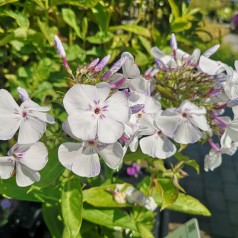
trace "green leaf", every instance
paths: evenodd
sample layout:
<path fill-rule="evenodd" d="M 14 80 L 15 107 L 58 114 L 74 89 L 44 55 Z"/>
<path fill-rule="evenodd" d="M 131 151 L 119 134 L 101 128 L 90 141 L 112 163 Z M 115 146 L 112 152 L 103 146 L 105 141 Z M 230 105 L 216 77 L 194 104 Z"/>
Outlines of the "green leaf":
<path fill-rule="evenodd" d="M 146 238 L 154 238 L 154 236 L 150 230 L 143 224 L 142 223 L 138 223 L 137 225 L 138 231 L 139 232 L 141 237 Z"/>
<path fill-rule="evenodd" d="M 162 197 L 163 197 L 161 209 L 162 210 L 164 209 L 175 202 L 178 197 L 178 191 L 175 187 L 171 179 L 167 178 L 160 178 L 158 181 L 158 182 L 162 189 Z"/>
<path fill-rule="evenodd" d="M 168 2 L 171 8 L 172 12 L 172 13 L 175 17 L 176 18 L 180 16 L 180 12 L 178 6 L 178 4 L 173 0 L 168 0 Z"/>
<path fill-rule="evenodd" d="M 113 38 L 113 34 L 109 32 L 104 32 L 101 31 L 97 32 L 94 36 L 90 36 L 86 38 L 87 41 L 93 44 L 103 44 L 108 42 Z"/>
<path fill-rule="evenodd" d="M 149 54 L 151 53 L 151 49 L 152 47 L 150 42 L 151 41 L 142 36 L 139 36 L 139 40 L 140 40 L 142 44 Z"/>
<path fill-rule="evenodd" d="M 63 8 L 62 11 L 62 15 L 65 22 L 75 30 L 76 35 L 82 39 L 83 39 L 79 26 L 76 19 L 76 15 L 75 15 L 74 11 L 68 8 Z"/>
<path fill-rule="evenodd" d="M 110 14 L 107 8 L 108 7 L 103 6 L 102 3 L 98 3 L 93 9 L 92 7 L 92 11 L 94 16 L 95 17 L 100 29 L 100 31 L 105 32 L 107 32 L 109 24 L 110 18 Z"/>
<path fill-rule="evenodd" d="M 210 212 L 200 201 L 193 197 L 192 196 L 181 193 L 179 193 L 178 197 L 174 203 L 173 205 L 168 206 L 168 209 L 177 211 L 191 214 L 196 215 L 212 216 Z"/>
<path fill-rule="evenodd" d="M 52 0 L 51 3 L 52 6 L 66 4 L 76 6 L 83 8 L 91 8 L 95 6 L 99 1 L 100 0 Z"/>
<path fill-rule="evenodd" d="M 133 33 L 137 35 L 139 35 L 147 37 L 151 37 L 151 35 L 150 31 L 146 28 L 141 26 L 135 25 L 116 25 L 118 26 L 113 26 L 109 27 L 109 30 L 112 31 L 122 30 L 127 31 Z"/>
<path fill-rule="evenodd" d="M 178 18 L 176 18 L 171 25 L 171 28 L 172 32 L 179 32 L 183 31 L 188 30 L 192 27 L 192 23 L 187 20 L 186 18 L 180 17 Z"/>
<path fill-rule="evenodd" d="M 0 0 L 0 6 L 1 6 L 11 3 L 19 1 L 20 0 Z"/>
<path fill-rule="evenodd" d="M 0 40 L 0 46 L 4 46 L 5 45 L 11 41 L 15 39 L 15 34 L 14 33 L 10 33 L 6 35 L 1 39 Z"/>
<path fill-rule="evenodd" d="M 128 151 L 125 156 L 124 159 L 124 161 L 131 161 L 142 160 L 146 159 L 144 160 L 151 158 L 150 156 L 143 154 L 141 150 L 139 149 L 138 148 L 136 152 L 132 152 Z"/>
<path fill-rule="evenodd" d="M 12 18 L 16 20 L 16 21 L 19 26 L 19 27 L 28 29 L 29 27 L 29 21 L 27 17 L 21 13 L 17 12 L 15 12 L 8 10 L 6 10 L 0 13 L 1 16 L 7 16 Z"/>
<path fill-rule="evenodd" d="M 115 190 L 116 186 L 116 184 L 113 184 L 109 185 L 97 187 L 94 187 L 89 189 L 83 190 L 83 201 L 87 203 L 96 207 L 124 207 L 131 206 L 127 203 L 121 204 L 115 201 L 111 192 Z M 124 189 L 129 185 L 130 184 L 125 184 Z"/>
<path fill-rule="evenodd" d="M 54 238 L 61 238 L 62 236 L 63 229 L 63 225 L 62 221 L 59 220 L 59 214 L 60 216 L 59 208 L 56 206 L 51 206 L 43 204 L 42 209 L 43 217 L 46 224 L 51 234 L 51 237 Z"/>
<path fill-rule="evenodd" d="M 97 209 L 94 207 L 88 206 L 84 206 L 83 213 L 83 219 L 84 219 L 93 223 L 112 228 L 116 226 L 121 227 L 126 229 L 127 228 L 134 231 L 138 231 L 134 220 L 127 213 L 122 211 L 123 210 L 105 208 Z"/>
<path fill-rule="evenodd" d="M 81 186 L 79 177 L 73 177 L 75 178 L 71 180 L 66 182 L 63 189 L 61 199 L 61 204 L 62 214 L 64 222 L 67 232 L 69 235 L 69 237 L 73 238 L 80 237 L 80 233 L 79 233 L 82 221 L 82 207 L 83 202 Z"/>

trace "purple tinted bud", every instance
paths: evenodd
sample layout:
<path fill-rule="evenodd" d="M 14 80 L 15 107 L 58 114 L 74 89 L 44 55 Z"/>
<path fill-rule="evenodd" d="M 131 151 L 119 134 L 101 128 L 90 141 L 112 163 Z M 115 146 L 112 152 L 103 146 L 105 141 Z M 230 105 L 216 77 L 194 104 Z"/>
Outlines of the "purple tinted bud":
<path fill-rule="evenodd" d="M 177 50 L 177 43 L 176 38 L 174 33 L 172 33 L 170 40 L 170 45 L 173 50 Z"/>
<path fill-rule="evenodd" d="M 12 201 L 10 199 L 4 198 L 1 200 L 1 206 L 3 209 L 7 209 L 10 208 L 11 204 L 12 206 Z"/>
<path fill-rule="evenodd" d="M 126 89 L 122 90 L 122 91 L 126 97 L 129 97 L 130 95 L 130 93 L 128 89 Z"/>
<path fill-rule="evenodd" d="M 62 58 L 65 58 L 66 56 L 66 54 L 63 46 L 61 40 L 57 37 L 59 36 L 54 36 L 54 38 L 55 46 L 59 54 Z"/>
<path fill-rule="evenodd" d="M 26 90 L 20 87 L 18 87 L 17 90 L 21 99 L 23 102 L 30 99 L 30 98 Z"/>
<path fill-rule="evenodd" d="M 150 76 L 151 74 L 151 77 L 155 76 L 159 71 L 159 69 L 155 69 L 151 72 Z"/>
<path fill-rule="evenodd" d="M 126 79 L 127 78 L 123 77 L 121 79 L 116 82 L 110 84 L 112 89 L 113 88 L 116 89 L 114 88 L 119 88 L 125 83 Z"/>
<path fill-rule="evenodd" d="M 159 69 L 162 69 L 160 70 L 166 71 L 166 69 L 164 65 L 161 60 L 155 58 L 155 63 Z"/>
<path fill-rule="evenodd" d="M 134 167 L 138 174 L 140 172 L 141 168 L 137 163 L 133 163 L 132 165 L 133 169 Z"/>
<path fill-rule="evenodd" d="M 220 45 L 218 44 L 210 48 L 203 53 L 203 56 L 208 57 L 209 57 L 213 54 L 219 49 Z"/>
<path fill-rule="evenodd" d="M 145 77 L 150 76 L 151 73 L 153 68 L 151 67 L 149 67 L 145 72 L 145 74 L 144 72 Z"/>
<path fill-rule="evenodd" d="M 98 64 L 99 60 L 99 58 L 94 59 L 86 68 L 89 69 L 93 68 Z"/>
<path fill-rule="evenodd" d="M 95 72 L 99 72 L 100 71 L 106 66 L 110 59 L 110 55 L 105 56 L 98 64 L 97 64 L 95 68 Z"/>
<path fill-rule="evenodd" d="M 145 105 L 143 104 L 139 104 L 135 105 L 131 107 L 130 107 L 132 114 L 138 113 L 139 112 L 144 109 Z"/>
<path fill-rule="evenodd" d="M 127 174 L 130 176 L 135 176 L 137 173 L 136 169 L 132 167 L 128 167 L 127 170 Z"/>

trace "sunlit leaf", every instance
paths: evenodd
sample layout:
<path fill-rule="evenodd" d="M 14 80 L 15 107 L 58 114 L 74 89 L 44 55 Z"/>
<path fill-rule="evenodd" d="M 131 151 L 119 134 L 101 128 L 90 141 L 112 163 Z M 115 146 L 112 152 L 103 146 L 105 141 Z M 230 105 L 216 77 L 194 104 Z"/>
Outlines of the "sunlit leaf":
<path fill-rule="evenodd" d="M 19 12 L 14 12 L 9 10 L 5 10 L 2 12 L 0 12 L 0 16 L 7 16 L 12 18 L 16 20 L 16 21 L 19 26 L 19 27 L 24 28 L 29 28 L 29 21 L 27 17 L 23 14 Z M 0 4 L 1 6 L 1 2 Z"/>
<path fill-rule="evenodd" d="M 105 226 L 111 228 L 115 227 L 116 226 L 121 227 L 126 229 L 127 228 L 134 231 L 137 231 L 137 228 L 135 222 L 127 213 L 122 211 L 118 209 L 102 208 L 101 209 L 89 206 L 84 206 L 83 213 L 83 219 L 84 219 L 93 223 Z"/>
<path fill-rule="evenodd" d="M 112 38 L 113 37 L 112 33 L 108 32 L 102 32 L 101 31 L 97 32 L 94 36 L 90 36 L 86 38 L 88 42 L 95 44 L 101 44 L 109 42 Z"/>
<path fill-rule="evenodd" d="M 75 177 L 74 179 L 69 181 L 65 182 L 62 193 L 61 200 L 61 204 L 62 214 L 65 226 L 70 237 L 74 238 L 79 237 L 79 233 L 82 221 L 82 207 L 83 201 L 81 187 L 80 183 L 80 179 Z"/>
<path fill-rule="evenodd" d="M 76 16 L 74 11 L 68 8 L 63 8 L 62 11 L 62 15 L 65 22 L 75 30 L 75 34 L 76 33 L 78 37 L 83 38 L 78 24 L 76 20 Z"/>
<path fill-rule="evenodd" d="M 90 8 L 95 6 L 99 1 L 100 0 L 52 0 L 51 3 L 51 5 L 59 5 L 66 4 L 80 7 L 85 8 Z"/>

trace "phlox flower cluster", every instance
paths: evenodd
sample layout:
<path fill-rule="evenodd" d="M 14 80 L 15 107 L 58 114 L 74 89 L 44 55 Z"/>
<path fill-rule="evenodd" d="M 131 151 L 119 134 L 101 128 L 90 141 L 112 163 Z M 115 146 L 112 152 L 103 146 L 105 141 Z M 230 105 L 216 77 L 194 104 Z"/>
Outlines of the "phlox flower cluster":
<path fill-rule="evenodd" d="M 55 46 L 71 79 L 68 91 L 64 94 L 63 105 L 68 117 L 61 127 L 68 136 L 68 141 L 61 144 L 58 149 L 58 157 L 61 164 L 78 176 L 87 177 L 93 177 L 99 175 L 101 168 L 100 158 L 110 169 L 118 169 L 122 164 L 127 151 L 135 152 L 139 149 L 145 154 L 156 159 L 166 159 L 172 156 L 182 147 L 201 141 L 208 141 L 211 146 L 211 152 L 205 157 L 204 164 L 205 170 L 213 170 L 221 164 L 223 154 L 233 155 L 237 151 L 238 138 L 238 62 L 235 63 L 235 70 L 221 62 L 215 61 L 209 58 L 219 48 L 218 44 L 202 54 L 199 49 L 195 49 L 191 55 L 179 49 L 174 34 L 171 35 L 171 54 L 167 55 L 156 47 L 152 48 L 151 52 L 155 59 L 155 64 L 143 73 L 136 64 L 132 55 L 128 52 L 123 52 L 120 57 L 111 67 L 106 66 L 110 59 L 109 55 L 101 59 L 97 58 L 88 65 L 79 66 L 74 74 L 67 61 L 65 50 L 59 38 L 55 36 Z M 40 179 L 39 171 L 47 164 L 48 151 L 44 144 L 39 141 L 45 132 L 47 123 L 54 124 L 54 118 L 48 113 L 50 107 L 41 106 L 31 100 L 26 90 L 18 87 L 18 92 L 22 101 L 20 107 L 15 101 L 9 92 L 4 89 L 0 89 L 0 140 L 10 140 L 17 134 L 17 142 L 9 151 L 7 156 L 0 157 L 0 178 L 7 179 L 16 173 L 16 181 L 19 186 L 28 186 Z M 226 108 L 231 108 L 234 115 L 233 118 L 223 116 Z M 138 168 L 132 166 L 128 171 L 133 175 L 140 173 Z"/>

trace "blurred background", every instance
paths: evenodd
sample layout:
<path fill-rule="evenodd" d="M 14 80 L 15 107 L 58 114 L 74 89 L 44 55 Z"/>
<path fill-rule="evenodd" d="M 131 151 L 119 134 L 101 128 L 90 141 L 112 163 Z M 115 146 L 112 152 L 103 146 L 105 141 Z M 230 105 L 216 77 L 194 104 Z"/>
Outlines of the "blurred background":
<path fill-rule="evenodd" d="M 67 90 L 67 74 L 55 49 L 53 39 L 54 35 L 58 35 L 62 41 L 66 50 L 68 62 L 74 71 L 78 65 L 83 65 L 98 57 L 103 58 L 107 53 L 111 55 L 111 63 L 120 57 L 122 51 L 130 51 L 135 57 L 136 62 L 141 68 L 142 74 L 153 62 L 153 58 L 150 52 L 151 47 L 156 46 L 166 53 L 171 53 L 169 42 L 171 34 L 175 33 L 180 48 L 190 53 L 196 48 L 200 48 L 202 52 L 216 44 L 221 44 L 220 50 L 211 58 L 219 60 L 233 67 L 236 59 L 238 60 L 238 0 L 232 0 L 102 0 L 0 0 L 0 87 L 8 89 L 17 100 L 16 88 L 19 86 L 27 89 L 30 95 L 40 104 L 52 104 L 55 109 L 54 114 L 62 122 L 65 117 L 61 110 L 57 110 L 57 102 L 63 98 L 55 92 Z M 238 164 L 235 157 L 226 159 L 223 166 L 212 173 L 203 173 L 203 159 L 209 148 L 202 149 L 198 146 L 189 150 L 192 159 L 196 159 L 201 166 L 201 174 L 197 175 L 192 171 L 188 171 L 190 176 L 183 184 L 188 194 L 194 195 L 210 208 L 213 214 L 211 218 L 198 217 L 203 237 L 228 238 L 238 237 L 238 181 Z M 13 237 L 20 232 L 26 237 L 50 237 L 43 221 L 39 204 L 17 202 L 1 198 L 0 226 L 0 237 Z M 165 212 L 160 216 L 165 222 L 165 233 L 190 219 L 194 216 L 172 212 Z M 6 155 L 12 141 L 0 143 L 0 155 Z"/>

